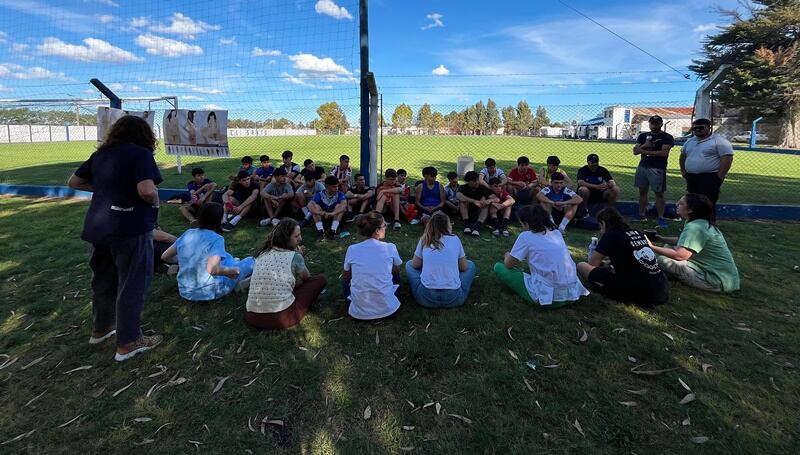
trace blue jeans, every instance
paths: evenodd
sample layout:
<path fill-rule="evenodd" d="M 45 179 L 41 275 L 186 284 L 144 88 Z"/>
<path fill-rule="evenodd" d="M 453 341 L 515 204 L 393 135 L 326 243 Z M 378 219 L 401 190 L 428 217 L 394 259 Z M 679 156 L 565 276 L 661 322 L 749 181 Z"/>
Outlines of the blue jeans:
<path fill-rule="evenodd" d="M 468 296 L 477 269 L 474 263 L 468 260 L 468 265 L 467 270 L 459 274 L 461 285 L 460 289 L 429 289 L 422 285 L 421 278 L 421 270 L 416 269 L 411 266 L 411 261 L 406 262 L 406 274 L 412 294 L 419 305 L 428 308 L 451 308 L 460 306 L 464 304 Z"/>
<path fill-rule="evenodd" d="M 216 277 L 219 281 L 218 287 L 215 293 L 216 294 L 215 299 L 221 298 L 231 293 L 238 283 L 250 277 L 253 272 L 255 264 L 255 259 L 252 257 L 247 257 L 238 261 L 223 261 L 222 267 L 238 267 L 240 271 L 239 275 L 235 280 L 227 277 Z"/>

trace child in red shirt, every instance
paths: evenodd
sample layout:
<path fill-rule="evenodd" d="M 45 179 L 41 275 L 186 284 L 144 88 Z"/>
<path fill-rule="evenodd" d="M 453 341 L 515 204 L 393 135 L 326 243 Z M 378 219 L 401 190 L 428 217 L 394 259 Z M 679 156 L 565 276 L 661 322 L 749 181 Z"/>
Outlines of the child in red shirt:
<path fill-rule="evenodd" d="M 489 185 L 493 195 L 489 209 L 490 223 L 494 228 L 492 234 L 497 237 L 501 235 L 508 237 L 510 234 L 508 230 L 508 224 L 511 214 L 512 207 L 515 202 L 514 198 L 504 189 L 500 178 L 494 177 L 489 180 Z"/>

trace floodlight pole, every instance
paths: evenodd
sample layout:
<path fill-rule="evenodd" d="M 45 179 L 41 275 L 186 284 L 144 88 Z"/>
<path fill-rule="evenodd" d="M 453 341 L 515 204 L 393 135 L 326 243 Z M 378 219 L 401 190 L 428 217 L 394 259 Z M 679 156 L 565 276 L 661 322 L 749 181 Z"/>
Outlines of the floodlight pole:
<path fill-rule="evenodd" d="M 375 177 L 369 172 L 370 166 L 370 99 L 368 83 L 369 63 L 368 15 L 368 0 L 359 0 L 360 38 L 360 166 L 359 171 L 364 174 L 367 179 L 368 187 L 377 184 Z"/>
<path fill-rule="evenodd" d="M 692 120 L 702 118 L 712 120 L 713 114 L 711 107 L 711 93 L 716 86 L 721 82 L 728 71 L 732 68 L 730 64 L 722 64 L 717 69 L 696 92 L 694 107 L 694 115 Z"/>

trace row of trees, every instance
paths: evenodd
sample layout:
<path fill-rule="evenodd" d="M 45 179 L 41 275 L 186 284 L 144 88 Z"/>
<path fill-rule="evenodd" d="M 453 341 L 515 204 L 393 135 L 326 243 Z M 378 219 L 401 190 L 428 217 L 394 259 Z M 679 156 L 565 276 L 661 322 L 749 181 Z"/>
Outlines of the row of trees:
<path fill-rule="evenodd" d="M 96 114 L 81 114 L 76 118 L 76 111 L 62 110 L 44 110 L 25 108 L 13 108 L 9 109 L 0 109 L 0 124 L 6 124 L 17 125 L 21 124 L 42 125 L 61 125 L 68 124 L 73 125 L 77 124 L 84 125 L 96 125 Z"/>
<path fill-rule="evenodd" d="M 502 114 L 493 99 L 488 99 L 485 104 L 481 101 L 460 111 L 454 110 L 447 114 L 443 114 L 437 111 L 433 111 L 429 104 L 421 105 L 415 117 L 411 107 L 406 104 L 401 104 L 395 107 L 391 117 L 392 127 L 402 130 L 415 126 L 428 133 L 441 131 L 445 129 L 453 133 L 472 135 L 494 135 L 502 127 L 505 135 L 523 135 L 536 134 L 543 126 L 567 126 L 567 123 L 552 123 L 544 106 L 537 106 L 535 113 L 526 101 L 522 100 L 518 102 L 516 106 L 509 106 L 502 108 Z"/>

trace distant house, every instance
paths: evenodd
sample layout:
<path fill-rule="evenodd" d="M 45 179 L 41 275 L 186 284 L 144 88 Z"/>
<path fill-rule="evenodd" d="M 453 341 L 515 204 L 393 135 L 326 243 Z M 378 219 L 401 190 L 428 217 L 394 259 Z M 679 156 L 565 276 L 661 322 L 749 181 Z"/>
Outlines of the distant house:
<path fill-rule="evenodd" d="M 604 125 L 604 117 L 596 117 L 579 123 L 575 128 L 574 138 L 583 139 L 606 139 L 606 129 L 601 127 Z"/>
<path fill-rule="evenodd" d="M 652 116 L 657 115 L 662 117 L 664 121 L 664 131 L 677 137 L 687 134 L 690 130 L 693 108 L 689 107 L 628 107 L 618 105 L 605 107 L 601 118 L 603 121 L 601 125 L 597 125 L 597 139 L 607 139 L 628 140 L 635 139 L 639 133 L 649 131 L 648 119 Z"/>
<path fill-rule="evenodd" d="M 546 126 L 540 128 L 539 135 L 542 137 L 570 137 L 570 128 L 556 127 Z"/>

